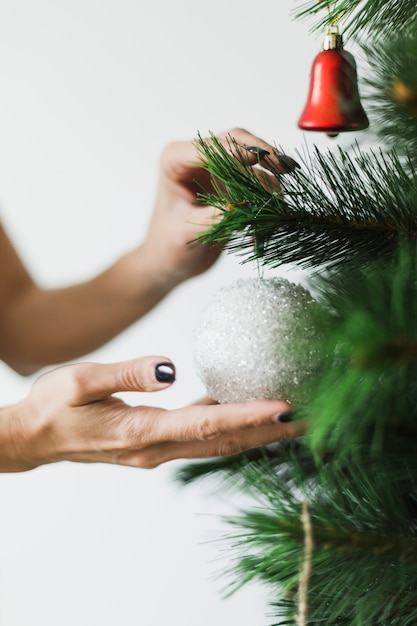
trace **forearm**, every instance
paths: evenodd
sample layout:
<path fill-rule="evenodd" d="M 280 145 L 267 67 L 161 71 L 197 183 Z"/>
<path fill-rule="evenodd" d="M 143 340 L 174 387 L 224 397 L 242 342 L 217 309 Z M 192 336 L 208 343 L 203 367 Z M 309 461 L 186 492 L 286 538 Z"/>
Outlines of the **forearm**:
<path fill-rule="evenodd" d="M 29 374 L 46 365 L 64 362 L 77 358 L 92 351 L 101 346 L 148 312 L 175 286 L 172 280 L 160 275 L 149 264 L 148 256 L 143 248 L 139 248 L 123 257 L 98 276 L 86 282 L 60 289 L 46 290 L 31 284 L 19 293 L 0 321 L 0 357 L 22 374 Z"/>

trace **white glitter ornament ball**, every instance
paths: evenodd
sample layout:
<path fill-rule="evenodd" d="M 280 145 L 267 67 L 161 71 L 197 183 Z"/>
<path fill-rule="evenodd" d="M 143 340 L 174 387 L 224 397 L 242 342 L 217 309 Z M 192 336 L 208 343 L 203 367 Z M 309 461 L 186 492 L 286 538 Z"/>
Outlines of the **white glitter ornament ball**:
<path fill-rule="evenodd" d="M 275 399 L 297 401 L 297 386 L 311 374 L 315 366 L 315 348 L 317 336 L 312 317 L 312 308 L 315 302 L 310 293 L 300 285 L 292 283 L 285 279 L 275 277 L 270 279 L 252 278 L 239 279 L 230 285 L 220 289 L 205 311 L 195 331 L 194 352 L 197 374 L 205 386 L 208 395 L 220 403 L 238 402 L 256 399 Z"/>

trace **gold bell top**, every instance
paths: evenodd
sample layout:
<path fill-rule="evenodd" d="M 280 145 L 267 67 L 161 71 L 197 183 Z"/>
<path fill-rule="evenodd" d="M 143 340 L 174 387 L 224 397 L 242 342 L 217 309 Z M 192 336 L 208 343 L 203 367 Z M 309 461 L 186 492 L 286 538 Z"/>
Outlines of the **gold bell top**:
<path fill-rule="evenodd" d="M 342 36 L 339 32 L 338 25 L 332 25 L 334 26 L 329 26 L 327 31 L 325 34 L 323 42 L 323 50 L 330 50 L 343 48 L 343 40 Z"/>

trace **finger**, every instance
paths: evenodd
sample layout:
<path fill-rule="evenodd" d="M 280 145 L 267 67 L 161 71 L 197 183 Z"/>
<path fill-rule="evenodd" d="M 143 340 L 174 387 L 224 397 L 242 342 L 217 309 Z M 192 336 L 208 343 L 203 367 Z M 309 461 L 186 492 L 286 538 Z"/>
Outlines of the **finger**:
<path fill-rule="evenodd" d="M 276 147 L 243 128 L 234 128 L 227 131 L 223 131 L 216 135 L 216 140 L 229 152 L 240 160 L 244 157 L 244 162 L 253 165 L 261 162 L 267 168 L 276 169 L 282 173 L 287 173 L 300 166 L 295 160 L 279 151 Z M 190 166 L 195 166 L 199 156 L 195 141 L 176 141 L 167 145 L 161 155 L 160 162 L 162 169 L 169 172 L 170 176 L 180 181 L 185 171 L 188 175 Z M 204 136 L 203 141 L 207 143 L 213 143 L 214 139 Z"/>
<path fill-rule="evenodd" d="M 246 164 L 255 165 L 259 164 L 268 169 L 275 169 L 282 173 L 284 173 L 279 156 L 279 151 L 271 144 L 244 129 L 236 128 L 225 133 L 221 133 L 218 139 L 222 145 L 238 158 L 238 160 L 242 161 Z"/>
<path fill-rule="evenodd" d="M 74 406 L 79 406 L 103 399 L 115 393 L 129 391 L 150 392 L 162 390 L 170 386 L 175 380 L 175 368 L 171 360 L 162 356 L 148 356 L 128 361 L 109 364 L 84 363 L 68 366 L 56 371 L 61 377 L 65 376 L 67 380 L 61 380 L 60 388 L 69 395 L 68 402 Z"/>
<path fill-rule="evenodd" d="M 232 139 L 236 143 L 238 147 L 243 149 L 247 161 L 253 164 L 258 163 L 267 155 L 274 157 L 274 147 L 261 138 L 256 136 L 245 129 L 239 128 L 235 128 L 221 133 L 220 133 L 217 138 L 222 145 L 236 155 L 236 150 L 230 140 Z M 240 157 L 240 153 L 236 156 Z"/>
<path fill-rule="evenodd" d="M 219 134 L 219 140 L 225 147 L 230 146 L 230 138 L 232 138 L 240 148 L 244 150 L 245 162 L 253 165 L 257 164 L 261 164 L 264 168 L 278 171 L 281 175 L 288 173 L 301 166 L 291 157 L 284 154 L 274 146 L 268 143 L 261 138 L 254 135 L 243 129 L 234 129 L 225 133 Z M 236 155 L 241 159 L 242 153 Z"/>
<path fill-rule="evenodd" d="M 196 459 L 232 456 L 254 448 L 258 448 L 279 441 L 293 439 L 304 435 L 307 430 L 307 423 L 303 421 L 295 421 L 293 422 L 252 428 L 233 434 L 225 435 L 217 439 L 208 441 L 178 442 L 168 442 L 151 446 L 139 452 L 119 457 L 118 463 L 149 469 L 171 460 L 182 459 Z"/>
<path fill-rule="evenodd" d="M 271 193 L 281 193 L 281 182 L 279 178 L 270 171 L 264 168 L 263 166 L 261 167 L 254 166 L 253 171 L 258 179 L 260 183 L 264 188 L 266 190 Z"/>
<path fill-rule="evenodd" d="M 191 231 L 191 235 L 194 236 L 200 232 L 206 230 L 211 227 L 220 219 L 223 214 L 221 210 L 209 205 L 196 205 L 189 208 L 187 208 L 185 213 L 184 218 L 189 225 Z"/>
<path fill-rule="evenodd" d="M 289 404 L 283 401 L 265 400 L 259 400 L 242 403 L 235 403 L 227 404 L 190 406 L 169 412 L 169 420 L 161 413 L 153 424 L 153 432 L 156 439 L 155 443 L 167 441 L 178 441 L 209 440 L 217 438 L 223 435 L 244 429 L 277 423 L 279 414 L 286 412 L 291 408 Z"/>
<path fill-rule="evenodd" d="M 211 405 L 218 405 L 218 402 L 207 396 L 205 396 L 200 399 L 192 404 L 191 406 Z"/>
<path fill-rule="evenodd" d="M 174 179 L 178 178 L 178 173 L 181 174 L 184 167 L 191 163 L 195 164 L 197 153 L 196 147 L 193 141 L 174 141 L 166 145 L 160 157 L 160 164 L 162 169 L 173 174 Z M 181 171 L 178 172 L 178 167 Z"/>
<path fill-rule="evenodd" d="M 203 142 L 213 145 L 215 140 L 219 142 L 228 152 L 241 159 L 244 154 L 246 163 L 254 164 L 260 162 L 255 150 L 249 151 L 245 149 L 247 145 L 257 145 L 259 148 L 273 157 L 275 148 L 260 138 L 241 128 L 234 128 L 234 129 L 217 134 L 214 139 L 210 137 L 201 138 Z M 177 141 L 169 143 L 164 149 L 160 158 L 160 163 L 163 170 L 169 173 L 170 177 L 176 180 L 181 180 L 185 171 L 188 178 L 190 166 L 197 167 L 197 163 L 202 159 L 198 149 L 198 141 L 194 140 L 189 141 Z M 239 151 L 243 148 L 243 152 Z"/>
<path fill-rule="evenodd" d="M 255 164 L 263 159 L 259 159 L 267 154 L 270 158 L 270 162 L 274 162 L 277 167 L 279 166 L 279 161 L 276 156 L 277 152 L 276 148 L 271 144 L 242 128 L 233 128 L 233 129 L 221 132 L 215 136 L 215 140 L 211 137 L 205 137 L 201 140 L 209 144 L 213 144 L 216 139 L 228 152 L 241 159 L 244 154 L 245 158 L 245 163 Z M 165 170 L 167 166 L 180 168 L 182 164 L 191 164 L 195 165 L 198 154 L 198 150 L 196 146 L 196 141 L 179 141 L 168 144 L 165 148 L 161 156 L 161 164 Z"/>

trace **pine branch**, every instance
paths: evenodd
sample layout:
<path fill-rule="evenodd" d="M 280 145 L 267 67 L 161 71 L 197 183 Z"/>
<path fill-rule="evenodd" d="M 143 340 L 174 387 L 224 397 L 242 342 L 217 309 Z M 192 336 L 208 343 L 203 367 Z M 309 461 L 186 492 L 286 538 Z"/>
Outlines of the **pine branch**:
<path fill-rule="evenodd" d="M 398 260 L 388 264 L 379 263 L 359 269 L 353 275 L 343 274 L 318 277 L 313 282 L 318 298 L 323 299 L 334 316 L 335 326 L 328 336 L 328 344 L 324 348 L 325 357 L 322 362 L 323 375 L 309 407 L 304 407 L 307 419 L 311 419 L 310 444 L 318 455 L 324 450 L 334 451 L 341 455 L 349 455 L 352 447 L 359 444 L 368 444 L 373 452 L 378 454 L 387 449 L 406 449 L 417 437 L 417 305 L 417 262 L 415 248 L 401 250 Z"/>
<path fill-rule="evenodd" d="M 227 520 L 236 530 L 227 538 L 237 559 L 230 571 L 236 580 L 229 590 L 232 594 L 239 586 L 257 578 L 270 586 L 277 615 L 287 619 L 281 623 L 294 624 L 301 563 L 305 557 L 305 525 L 302 518 L 302 503 L 308 500 L 313 537 L 312 568 L 308 583 L 308 624 L 334 625 L 338 623 L 358 626 L 365 624 L 382 626 L 412 624 L 416 617 L 417 545 L 415 534 L 415 508 L 408 510 L 405 503 L 410 492 L 416 495 L 416 462 L 414 457 L 388 457 L 371 461 L 364 453 L 361 465 L 330 463 L 324 466 L 316 480 L 308 479 L 294 465 L 294 480 L 291 487 L 267 465 L 245 466 L 243 473 L 248 488 L 264 496 L 259 508 Z"/>
<path fill-rule="evenodd" d="M 316 147 L 312 156 L 297 155 L 303 164 L 285 175 L 268 162 L 272 183 L 268 186 L 267 176 L 258 177 L 259 172 L 250 167 L 243 150 L 230 138 L 230 149 L 238 158 L 234 158 L 213 136 L 211 143 L 200 137 L 197 144 L 202 157 L 202 166 L 211 174 L 214 191 L 200 193 L 201 202 L 213 205 L 220 209 L 222 216 L 199 239 L 206 244 L 217 242 L 223 243 L 227 250 L 246 257 L 243 262 L 256 260 L 261 264 L 274 268 L 287 263 L 297 264 L 304 268 L 341 268 L 350 265 L 360 265 L 376 258 L 391 257 L 400 240 L 415 240 L 417 236 L 417 172 L 409 161 L 404 166 L 394 151 L 388 154 L 361 151 L 357 145 L 352 157 L 339 147 L 337 153 L 321 153 Z M 276 190 L 277 184 L 281 190 L 279 194 Z"/>
<path fill-rule="evenodd" d="M 417 28 L 417 19 L 400 31 L 372 45 L 368 44 L 363 46 L 371 70 L 369 77 L 365 79 L 367 90 L 364 98 L 367 103 L 367 110 L 372 120 L 370 130 L 376 137 L 392 146 L 396 147 L 397 153 L 408 158 L 416 168 L 417 164 L 417 42 L 415 35 Z"/>
<path fill-rule="evenodd" d="M 288 455 L 290 450 L 298 457 L 304 454 L 301 439 L 295 439 L 288 441 L 281 441 L 266 447 L 256 448 L 237 455 L 188 463 L 179 469 L 175 476 L 176 480 L 183 485 L 187 485 L 193 483 L 197 480 L 213 476 L 221 479 L 224 486 L 226 480 L 232 479 L 232 483 L 235 487 L 239 480 L 242 468 L 249 463 L 263 463 L 268 462 L 270 466 L 275 468 L 282 467 L 288 463 Z M 304 461 L 303 466 L 306 470 L 306 461 Z M 307 461 L 311 465 L 311 458 Z"/>
<path fill-rule="evenodd" d="M 218 476 L 220 472 L 229 475 L 238 475 L 243 465 L 250 462 L 261 460 L 266 458 L 268 454 L 264 448 L 257 448 L 241 454 L 234 455 L 230 457 L 225 457 L 210 459 L 207 461 L 200 461 L 189 463 L 181 467 L 175 475 L 175 479 L 183 485 L 188 485 L 200 479 L 214 475 Z"/>
<path fill-rule="evenodd" d="M 353 35 L 357 38 L 371 33 L 374 39 L 387 33 L 391 33 L 395 31 L 401 32 L 404 26 L 415 19 L 417 15 L 417 7 L 414 0 L 360 0 L 307 0 L 295 0 L 302 6 L 294 11 L 295 19 L 305 19 L 317 16 L 317 20 L 312 28 L 313 31 L 323 30 L 327 25 L 340 21 L 345 35 Z"/>

